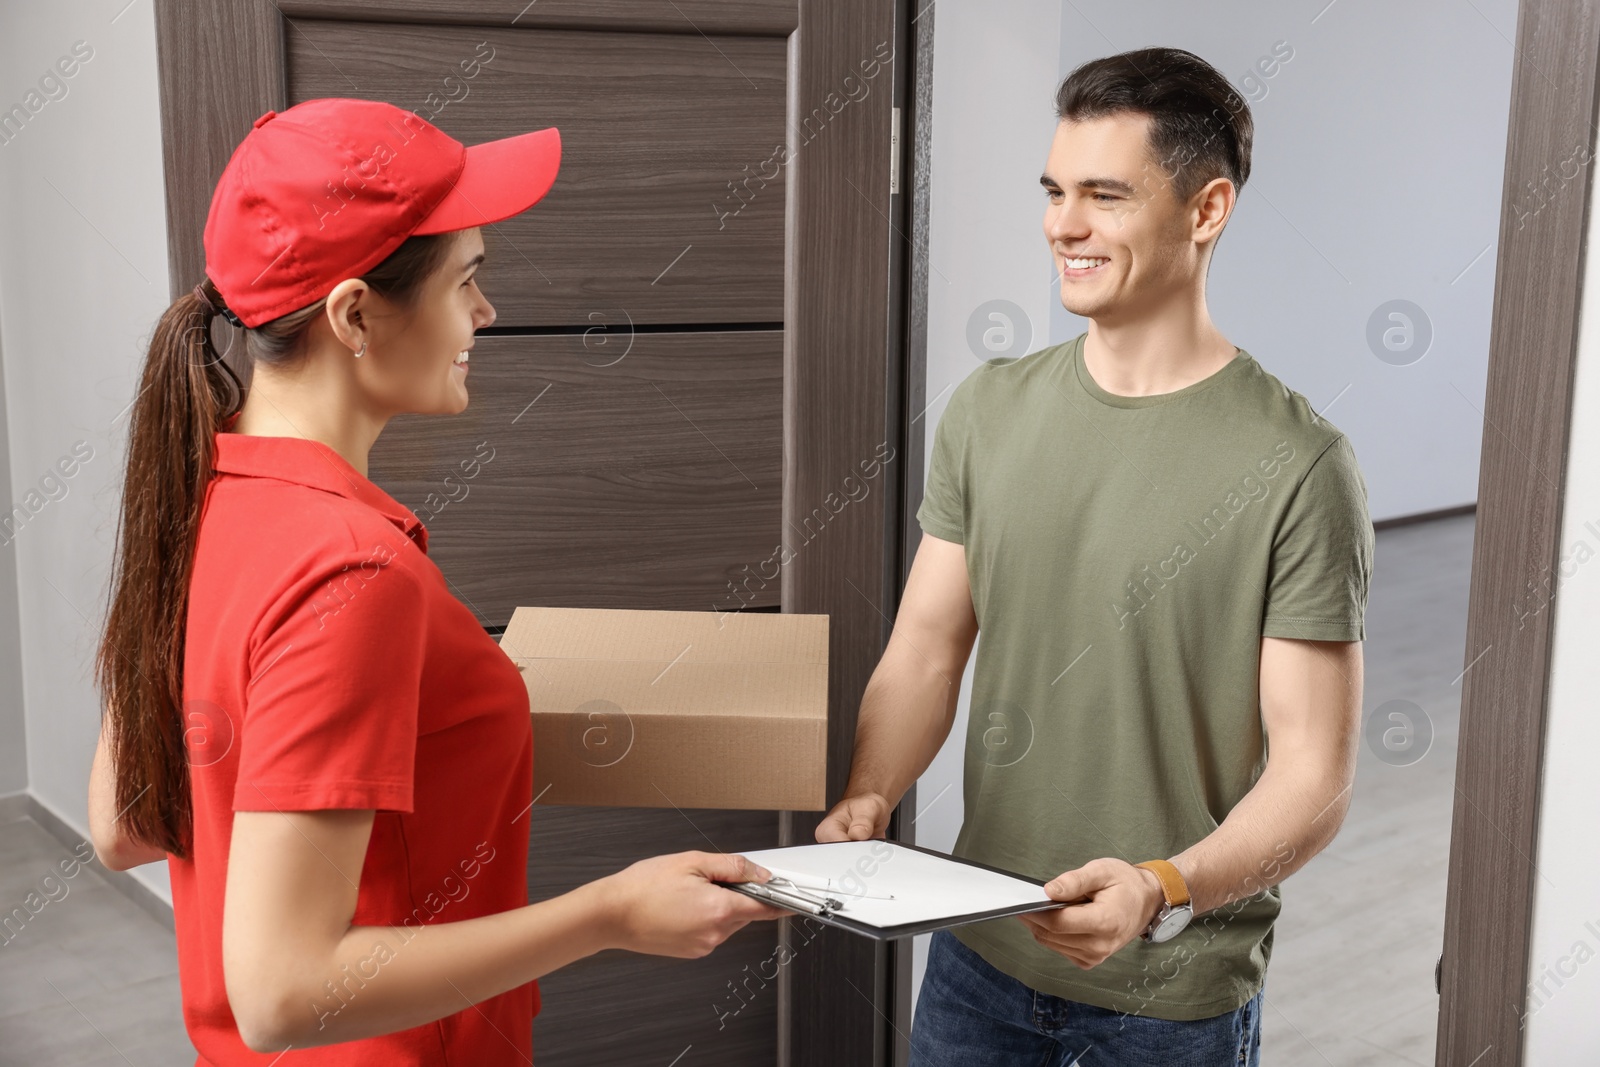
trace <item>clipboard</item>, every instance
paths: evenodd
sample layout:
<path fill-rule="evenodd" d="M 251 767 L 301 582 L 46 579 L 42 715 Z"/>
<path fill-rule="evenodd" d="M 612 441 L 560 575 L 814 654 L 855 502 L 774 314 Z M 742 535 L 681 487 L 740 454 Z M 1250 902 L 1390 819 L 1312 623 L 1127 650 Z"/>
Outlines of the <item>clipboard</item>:
<path fill-rule="evenodd" d="M 773 872 L 769 883 L 717 883 L 732 890 L 869 939 L 887 941 L 987 920 L 1064 907 L 1044 894 L 1044 881 L 910 844 L 875 840 L 827 843 L 745 852 L 744 857 Z"/>

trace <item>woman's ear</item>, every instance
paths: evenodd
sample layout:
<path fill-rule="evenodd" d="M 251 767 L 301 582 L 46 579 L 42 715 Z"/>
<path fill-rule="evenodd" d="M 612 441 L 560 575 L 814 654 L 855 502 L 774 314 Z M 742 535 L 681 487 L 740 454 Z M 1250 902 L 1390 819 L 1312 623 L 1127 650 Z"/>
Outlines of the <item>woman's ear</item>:
<path fill-rule="evenodd" d="M 328 296 L 325 308 L 326 317 L 336 338 L 353 352 L 359 351 L 368 340 L 367 333 L 369 325 L 363 312 L 374 296 L 367 282 L 358 278 L 349 278 L 338 283 Z"/>

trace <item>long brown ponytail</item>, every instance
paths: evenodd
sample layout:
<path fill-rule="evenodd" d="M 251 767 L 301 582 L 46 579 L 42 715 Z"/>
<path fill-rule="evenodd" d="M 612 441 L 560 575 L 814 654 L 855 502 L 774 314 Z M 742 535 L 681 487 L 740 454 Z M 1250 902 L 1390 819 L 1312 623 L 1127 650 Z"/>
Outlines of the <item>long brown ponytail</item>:
<path fill-rule="evenodd" d="M 212 341 L 212 325 L 224 300 L 208 280 L 177 299 L 162 316 L 152 336 L 137 395 L 131 409 L 126 466 L 106 625 L 95 659 L 95 679 L 109 723 L 108 735 L 119 829 L 131 839 L 185 858 L 189 853 L 192 818 L 183 708 L 183 660 L 189 587 L 202 504 L 212 474 L 214 434 L 243 405 L 246 387 Z M 455 233 L 411 237 L 379 265 L 361 276 L 378 294 L 403 307 L 409 307 L 453 245 Z M 252 329 L 239 330 L 246 364 L 284 366 L 301 358 L 310 324 L 323 311 L 325 300 L 319 301 Z"/>

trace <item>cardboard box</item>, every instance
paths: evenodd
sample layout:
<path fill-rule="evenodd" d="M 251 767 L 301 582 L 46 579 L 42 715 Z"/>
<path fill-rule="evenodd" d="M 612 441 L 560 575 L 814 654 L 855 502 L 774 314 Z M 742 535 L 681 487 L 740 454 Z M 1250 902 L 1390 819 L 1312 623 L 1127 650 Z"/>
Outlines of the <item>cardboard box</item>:
<path fill-rule="evenodd" d="M 499 643 L 524 673 L 534 723 L 535 797 L 542 804 L 821 811 L 825 805 L 828 678 L 828 619 L 826 615 L 525 607 L 518 607 Z"/>

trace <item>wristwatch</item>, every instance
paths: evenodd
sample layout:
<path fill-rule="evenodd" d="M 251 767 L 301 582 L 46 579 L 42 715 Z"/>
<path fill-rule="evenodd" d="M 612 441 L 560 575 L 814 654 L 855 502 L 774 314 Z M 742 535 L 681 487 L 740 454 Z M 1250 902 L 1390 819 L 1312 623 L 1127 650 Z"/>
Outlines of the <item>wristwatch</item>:
<path fill-rule="evenodd" d="M 1166 860 L 1157 859 L 1140 863 L 1134 866 L 1151 870 L 1157 877 L 1161 884 L 1165 900 L 1163 905 L 1149 925 L 1139 936 L 1147 942 L 1160 943 L 1173 938 L 1188 925 L 1193 915 L 1189 892 L 1181 874 L 1173 864 Z"/>

